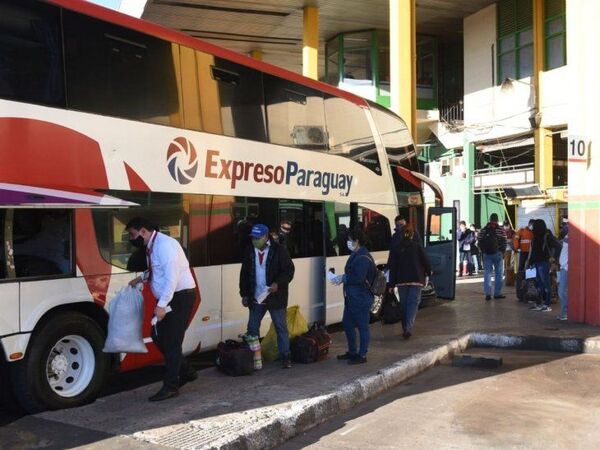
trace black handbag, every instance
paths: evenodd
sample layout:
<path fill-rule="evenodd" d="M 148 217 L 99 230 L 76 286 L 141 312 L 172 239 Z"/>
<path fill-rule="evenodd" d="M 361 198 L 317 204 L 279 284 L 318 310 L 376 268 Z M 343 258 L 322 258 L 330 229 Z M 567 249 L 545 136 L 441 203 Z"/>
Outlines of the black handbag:
<path fill-rule="evenodd" d="M 224 373 L 231 376 L 237 376 L 252 375 L 254 372 L 254 352 L 250 350 L 246 344 L 231 340 L 227 340 L 224 342 L 220 342 L 217 347 L 216 367 Z"/>
<path fill-rule="evenodd" d="M 386 292 L 386 293 L 383 299 L 381 317 L 382 323 L 387 324 L 393 324 L 398 322 L 402 320 L 402 309 L 400 303 L 396 297 L 393 293 Z"/>

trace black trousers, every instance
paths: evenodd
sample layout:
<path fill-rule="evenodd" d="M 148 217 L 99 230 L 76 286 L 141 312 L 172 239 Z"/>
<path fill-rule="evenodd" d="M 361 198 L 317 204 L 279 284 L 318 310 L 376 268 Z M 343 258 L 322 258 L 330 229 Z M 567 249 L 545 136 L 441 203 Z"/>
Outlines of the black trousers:
<path fill-rule="evenodd" d="M 155 343 L 163 355 L 165 360 L 165 372 L 163 384 L 164 388 L 170 390 L 176 390 L 179 386 L 180 376 L 185 376 L 189 370 L 189 366 L 187 361 L 182 354 L 182 344 L 189 321 L 195 298 L 195 289 L 176 291 L 169 305 L 172 309 L 156 326 L 152 328 L 152 338 Z"/>

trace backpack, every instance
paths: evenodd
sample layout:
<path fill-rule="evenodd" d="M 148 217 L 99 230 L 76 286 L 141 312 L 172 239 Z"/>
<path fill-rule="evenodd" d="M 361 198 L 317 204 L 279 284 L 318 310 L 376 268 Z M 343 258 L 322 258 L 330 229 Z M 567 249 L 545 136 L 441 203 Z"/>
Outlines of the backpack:
<path fill-rule="evenodd" d="M 489 255 L 498 253 L 499 251 L 498 240 L 497 235 L 495 230 L 490 228 L 485 228 L 485 231 L 479 242 L 479 246 L 482 252 Z"/>
<path fill-rule="evenodd" d="M 331 342 L 331 338 L 324 326 L 315 322 L 309 331 L 293 339 L 290 347 L 292 360 L 301 363 L 313 363 L 325 359 L 328 353 Z"/>
<path fill-rule="evenodd" d="M 368 279 L 366 282 L 367 286 L 372 294 L 376 296 L 381 296 L 385 293 L 387 286 L 387 280 L 384 272 L 377 268 L 374 261 L 372 257 L 365 255 L 361 255 L 371 260 L 374 270 L 374 275 L 373 280 L 369 283 Z"/>
<path fill-rule="evenodd" d="M 383 299 L 382 305 L 381 318 L 383 324 L 393 324 L 399 322 L 402 318 L 402 309 L 400 303 L 394 294 L 386 293 Z"/>
<path fill-rule="evenodd" d="M 233 340 L 227 340 L 224 342 L 220 342 L 217 347 L 216 367 L 223 372 L 231 376 L 235 376 L 252 375 L 254 372 L 254 352 L 246 345 Z"/>

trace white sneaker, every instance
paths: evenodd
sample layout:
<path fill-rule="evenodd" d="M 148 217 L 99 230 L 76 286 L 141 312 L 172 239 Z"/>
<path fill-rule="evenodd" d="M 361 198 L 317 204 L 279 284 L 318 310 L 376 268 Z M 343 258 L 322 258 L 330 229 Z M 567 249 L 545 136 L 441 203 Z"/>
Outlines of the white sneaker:
<path fill-rule="evenodd" d="M 556 317 L 557 320 L 562 321 L 567 321 L 568 319 L 568 317 L 566 316 L 562 316 L 560 315 Z"/>
<path fill-rule="evenodd" d="M 539 311 L 544 312 L 548 312 L 552 311 L 552 308 L 550 306 L 544 305 L 539 309 Z"/>
<path fill-rule="evenodd" d="M 534 311 L 541 311 L 543 307 L 542 305 L 537 305 L 535 304 L 529 308 L 529 310 Z"/>

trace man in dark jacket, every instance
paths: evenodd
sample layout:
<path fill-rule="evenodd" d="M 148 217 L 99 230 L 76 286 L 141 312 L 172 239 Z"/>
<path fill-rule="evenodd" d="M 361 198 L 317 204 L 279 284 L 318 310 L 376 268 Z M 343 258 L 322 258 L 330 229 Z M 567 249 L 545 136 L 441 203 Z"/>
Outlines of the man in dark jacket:
<path fill-rule="evenodd" d="M 558 257 L 561 248 L 560 244 L 553 235 L 547 228 L 545 221 L 541 219 L 536 219 L 533 224 L 533 237 L 531 245 L 531 251 L 528 257 L 528 266 L 536 269 L 536 283 L 538 290 L 542 295 L 543 302 L 531 307 L 532 310 L 547 312 L 552 311 L 551 304 L 552 292 L 551 288 L 550 259 Z"/>
<path fill-rule="evenodd" d="M 402 215 L 398 215 L 395 219 L 395 229 L 391 239 L 390 248 L 399 243 L 403 238 L 403 231 L 407 224 L 406 218 Z M 420 234 L 415 230 L 413 230 L 413 241 L 417 242 L 423 245 Z"/>
<path fill-rule="evenodd" d="M 498 215 L 494 212 L 490 217 L 490 222 L 483 228 L 479 234 L 478 246 L 482 252 L 484 267 L 484 289 L 486 302 L 491 300 L 491 276 L 493 270 L 495 279 L 494 296 L 495 299 L 501 299 L 506 297 L 502 294 L 503 282 L 503 256 L 507 243 L 506 237 L 503 229 L 498 223 Z"/>
<path fill-rule="evenodd" d="M 286 316 L 288 297 L 288 286 L 293 278 L 295 269 L 286 247 L 269 238 L 269 228 L 261 223 L 253 226 L 250 235 L 252 239 L 252 247 L 248 247 L 243 257 L 240 275 L 240 295 L 244 306 L 249 307 L 249 318 L 247 328 L 247 334 L 251 336 L 259 336 L 261 320 L 268 310 L 272 320 L 277 334 L 278 348 L 283 368 L 291 368 L 291 362 L 289 348 L 289 339 Z"/>

